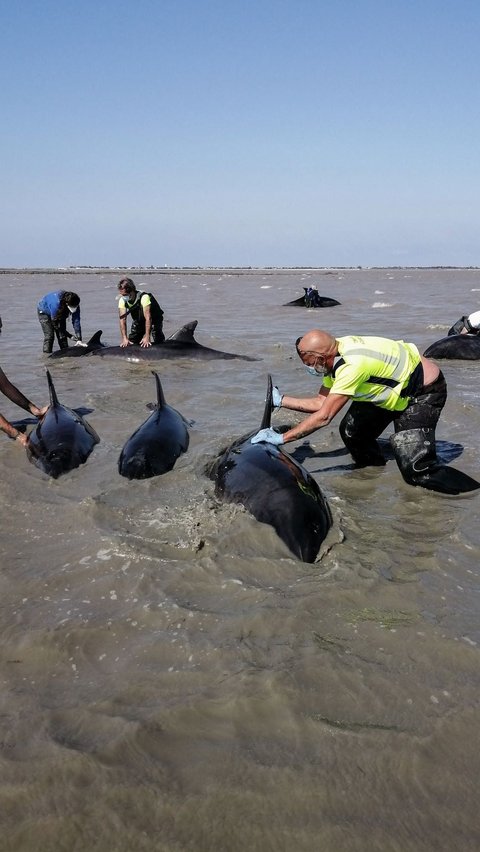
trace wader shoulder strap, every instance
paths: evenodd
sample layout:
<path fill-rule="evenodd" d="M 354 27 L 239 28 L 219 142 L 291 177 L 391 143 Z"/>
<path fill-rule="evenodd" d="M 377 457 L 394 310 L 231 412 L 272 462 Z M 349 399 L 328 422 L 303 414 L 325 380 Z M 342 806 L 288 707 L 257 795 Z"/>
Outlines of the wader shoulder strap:
<path fill-rule="evenodd" d="M 138 301 L 145 293 L 138 291 L 137 290 L 137 295 L 135 301 L 131 307 L 132 308 L 126 308 L 125 313 L 119 315 L 119 318 L 122 319 L 128 316 L 137 303 Z"/>
<path fill-rule="evenodd" d="M 415 368 L 411 374 L 406 385 L 400 393 L 401 398 L 417 393 L 423 385 L 423 366 L 421 361 Z M 370 384 L 375 384 L 393 389 L 398 387 L 402 383 L 397 380 L 373 375 L 370 375 L 365 381 Z M 334 378 L 337 369 L 346 363 L 344 358 L 339 358 L 334 365 L 331 374 Z"/>

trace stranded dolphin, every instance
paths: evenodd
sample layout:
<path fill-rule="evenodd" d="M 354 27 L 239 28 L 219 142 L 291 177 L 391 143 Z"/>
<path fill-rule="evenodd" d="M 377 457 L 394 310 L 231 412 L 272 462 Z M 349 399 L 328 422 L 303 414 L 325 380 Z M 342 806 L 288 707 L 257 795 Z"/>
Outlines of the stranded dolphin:
<path fill-rule="evenodd" d="M 293 307 L 293 306 L 313 308 L 317 308 L 330 307 L 341 304 L 340 302 L 332 298 L 318 295 L 317 298 L 317 304 L 313 305 L 307 305 L 306 300 L 306 296 L 302 296 L 294 300 L 284 304 L 283 306 L 288 306 Z"/>
<path fill-rule="evenodd" d="M 86 344 L 81 346 L 79 345 L 69 346 L 65 349 L 58 349 L 48 357 L 53 358 L 78 357 L 87 355 L 91 353 L 95 350 L 104 347 L 104 345 L 101 341 L 102 330 L 99 330 L 94 334 Z"/>
<path fill-rule="evenodd" d="M 268 443 L 251 444 L 250 439 L 257 430 L 233 442 L 206 471 L 215 484 L 215 494 L 226 502 L 243 504 L 258 521 L 271 525 L 296 557 L 306 562 L 314 562 L 332 522 L 329 506 L 312 476 L 282 448 Z M 260 429 L 270 427 L 272 405 L 272 380 L 269 374 L 266 404 Z"/>
<path fill-rule="evenodd" d="M 158 374 L 152 371 L 156 381 L 157 393 L 157 403 L 153 405 L 153 412 L 147 419 L 132 435 L 123 447 L 118 463 L 118 470 L 121 475 L 130 479 L 143 479 L 162 474 L 172 469 L 178 457 L 187 450 L 189 442 L 189 436 L 186 422 L 180 413 L 166 403 Z"/>
<path fill-rule="evenodd" d="M 480 335 L 472 334 L 455 334 L 443 338 L 435 342 L 428 347 L 423 354 L 427 357 L 442 359 L 475 360 L 480 359 Z"/>
<path fill-rule="evenodd" d="M 97 433 L 82 416 L 73 410 L 59 403 L 49 370 L 47 375 L 50 397 L 50 406 L 34 430 L 30 433 L 27 446 L 27 453 L 29 460 L 51 477 L 55 478 L 77 467 L 85 462 L 99 440 Z"/>
<path fill-rule="evenodd" d="M 153 361 L 168 358 L 186 358 L 211 360 L 212 359 L 240 359 L 250 361 L 258 359 L 248 356 L 225 352 L 204 346 L 195 340 L 194 334 L 197 324 L 196 320 L 185 325 L 162 343 L 146 347 L 135 344 L 124 347 L 118 346 L 97 347 L 90 354 L 105 357 L 114 356 L 123 358 L 128 361 L 132 362 Z"/>

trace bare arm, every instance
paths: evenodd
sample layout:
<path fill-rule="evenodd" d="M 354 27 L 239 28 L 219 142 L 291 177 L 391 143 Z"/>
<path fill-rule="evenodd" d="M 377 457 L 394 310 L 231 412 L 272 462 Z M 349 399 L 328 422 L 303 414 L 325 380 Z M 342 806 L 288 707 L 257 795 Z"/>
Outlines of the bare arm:
<path fill-rule="evenodd" d="M 150 305 L 146 305 L 143 310 L 145 319 L 145 333 L 143 337 L 140 342 L 141 347 L 147 347 L 151 346 L 150 338 L 152 321 L 151 320 L 151 310 Z"/>
<path fill-rule="evenodd" d="M 347 402 L 351 401 L 351 397 L 346 395 L 327 393 L 323 398 L 319 406 L 307 417 L 299 424 L 283 434 L 284 442 L 287 442 L 300 439 L 329 424 L 333 418 Z"/>
<path fill-rule="evenodd" d="M 28 440 L 27 436 L 19 431 L 4 417 L 0 413 L 0 430 L 2 431 L 11 438 L 17 440 L 25 447 L 27 446 Z"/>
<path fill-rule="evenodd" d="M 125 347 L 130 345 L 127 334 L 127 312 L 125 306 L 119 305 L 119 319 L 121 338 L 121 347 Z"/>
<path fill-rule="evenodd" d="M 300 411 L 308 413 L 318 411 L 324 404 L 326 398 L 329 394 L 329 389 L 327 388 L 321 387 L 317 396 L 316 397 L 302 398 L 304 399 L 290 397 L 286 395 L 283 395 L 281 402 L 282 407 L 292 410 Z"/>
<path fill-rule="evenodd" d="M 27 399 L 27 397 L 16 388 L 9 380 L 3 371 L 0 368 L 0 391 L 14 403 L 26 411 L 30 412 L 33 415 L 39 417 L 43 415 L 47 409 L 47 406 L 41 409 Z"/>

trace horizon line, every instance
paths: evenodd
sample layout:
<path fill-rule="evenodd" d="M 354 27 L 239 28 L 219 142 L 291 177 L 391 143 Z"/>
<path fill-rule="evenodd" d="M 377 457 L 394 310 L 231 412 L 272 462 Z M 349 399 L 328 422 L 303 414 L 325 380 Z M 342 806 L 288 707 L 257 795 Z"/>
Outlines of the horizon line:
<path fill-rule="evenodd" d="M 0 268 L 0 274 L 17 274 L 21 273 L 40 274 L 50 273 L 59 274 L 74 274 L 78 272 L 88 273 L 109 272 L 122 272 L 126 271 L 139 272 L 146 274 L 168 274 L 174 272 L 183 272 L 238 271 L 242 272 L 321 271 L 351 271 L 374 270 L 425 270 L 429 269 L 442 270 L 479 270 L 480 266 L 470 265 L 462 266 L 445 264 L 423 265 L 406 265 L 397 264 L 393 265 L 365 265 L 303 266 L 170 266 L 126 266 L 122 265 L 114 266 L 77 265 L 68 267 L 60 266 L 6 267 Z"/>

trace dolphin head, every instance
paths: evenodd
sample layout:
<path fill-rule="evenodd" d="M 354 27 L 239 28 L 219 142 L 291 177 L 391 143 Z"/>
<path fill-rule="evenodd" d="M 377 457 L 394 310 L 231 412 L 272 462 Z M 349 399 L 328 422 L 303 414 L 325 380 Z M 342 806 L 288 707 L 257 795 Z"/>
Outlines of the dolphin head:
<path fill-rule="evenodd" d="M 55 479 L 66 472 L 76 467 L 80 464 L 80 460 L 76 460 L 71 448 L 60 445 L 59 446 L 42 455 L 35 459 L 36 464 L 48 475 Z"/>

